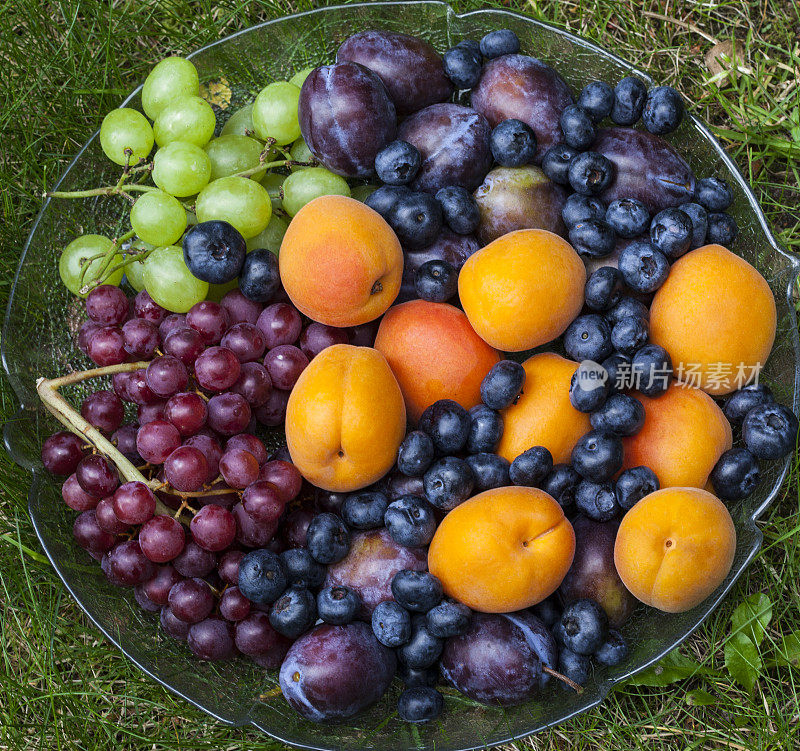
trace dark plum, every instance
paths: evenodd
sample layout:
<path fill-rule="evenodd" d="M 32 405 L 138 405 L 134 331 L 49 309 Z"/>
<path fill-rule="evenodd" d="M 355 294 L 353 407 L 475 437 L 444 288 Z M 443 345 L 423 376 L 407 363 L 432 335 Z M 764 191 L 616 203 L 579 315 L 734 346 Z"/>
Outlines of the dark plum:
<path fill-rule="evenodd" d="M 758 405 L 774 402 L 774 398 L 771 389 L 764 383 L 755 383 L 743 387 L 729 396 L 725 403 L 724 410 L 726 416 L 731 423 L 735 425 L 741 424 L 749 410 Z"/>
<path fill-rule="evenodd" d="M 684 112 L 684 105 L 680 94 L 670 86 L 659 86 L 651 89 L 648 94 L 642 114 L 642 120 L 648 131 L 657 135 L 665 135 L 677 129 L 681 122 Z"/>
<path fill-rule="evenodd" d="M 443 61 L 445 73 L 456 88 L 460 90 L 471 89 L 476 85 L 480 77 L 482 68 L 482 57 L 467 46 L 459 45 L 448 50 L 443 57 Z"/>
<path fill-rule="evenodd" d="M 410 249 L 423 249 L 432 244 L 438 236 L 442 228 L 442 213 L 440 204 L 431 194 L 422 192 L 412 192 L 398 200 L 392 208 L 387 218 L 390 225 L 397 235 L 402 245 Z"/>
<path fill-rule="evenodd" d="M 474 233 L 480 221 L 480 216 L 475 198 L 465 188 L 457 186 L 449 186 L 438 190 L 435 196 L 442 209 L 443 220 L 452 231 L 459 234 L 466 235 Z"/>
<path fill-rule="evenodd" d="M 411 723 L 422 723 L 431 721 L 440 715 L 444 706 L 443 695 L 431 687 L 419 686 L 405 689 L 398 699 L 397 710 L 398 715 L 403 721 Z"/>
<path fill-rule="evenodd" d="M 468 454 L 491 453 L 495 451 L 503 432 L 503 419 L 499 412 L 488 407 L 484 404 L 479 404 L 469 409 L 470 424 L 466 447 Z"/>
<path fill-rule="evenodd" d="M 623 288 L 623 282 L 620 272 L 616 268 L 609 266 L 604 266 L 591 273 L 587 280 L 584 291 L 585 303 L 590 309 L 600 312 L 608 310 L 619 301 Z"/>
<path fill-rule="evenodd" d="M 493 453 L 478 453 L 468 456 L 465 460 L 472 471 L 475 481 L 475 490 L 481 491 L 510 485 L 508 460 Z"/>
<path fill-rule="evenodd" d="M 604 609 L 594 600 L 583 598 L 573 602 L 566 607 L 560 620 L 554 628 L 556 638 L 563 646 L 572 651 L 584 655 L 590 655 L 599 649 L 605 641 L 608 633 L 608 617 Z"/>
<path fill-rule="evenodd" d="M 388 507 L 384 516 L 384 523 L 389 534 L 395 541 L 401 545 L 409 547 L 421 547 L 429 544 L 433 537 L 436 527 L 436 521 L 433 509 L 427 501 L 420 497 L 412 495 L 405 495 L 392 502 Z"/>
<path fill-rule="evenodd" d="M 737 237 L 738 233 L 738 227 L 734 217 L 727 213 L 723 212 L 712 212 L 708 214 L 708 224 L 706 238 L 706 242 L 710 244 L 717 244 L 729 247 Z"/>
<path fill-rule="evenodd" d="M 490 139 L 490 148 L 495 161 L 502 167 L 518 167 L 532 162 L 536 151 L 536 137 L 534 132 L 527 124 L 515 119 L 501 121 L 492 131 Z"/>
<path fill-rule="evenodd" d="M 557 143 L 550 147 L 544 154 L 541 161 L 541 167 L 546 176 L 555 183 L 566 187 L 570 185 L 569 178 L 569 165 L 578 152 L 576 150 L 564 143 Z"/>
<path fill-rule="evenodd" d="M 408 433 L 399 447 L 397 465 L 399 471 L 408 476 L 422 476 L 434 460 L 434 445 L 429 435 L 420 429 Z"/>
<path fill-rule="evenodd" d="M 619 515 L 620 510 L 615 493 L 613 484 L 609 482 L 596 483 L 583 480 L 577 487 L 575 495 L 575 505 L 578 510 L 593 521 L 604 522 L 608 521 Z"/>
<path fill-rule="evenodd" d="M 509 29 L 496 29 L 484 35 L 480 41 L 479 48 L 482 55 L 488 59 L 493 59 L 505 55 L 518 53 L 520 49 L 520 41 L 516 33 Z"/>
<path fill-rule="evenodd" d="M 550 495 L 562 506 L 568 506 L 574 503 L 575 499 L 575 493 L 581 480 L 581 476 L 571 465 L 562 463 L 554 465 L 552 470 L 541 483 L 541 489 Z"/>
<path fill-rule="evenodd" d="M 729 185 L 725 180 L 714 177 L 697 179 L 694 195 L 694 199 L 709 212 L 721 212 L 729 208 L 733 201 L 733 195 Z"/>
<path fill-rule="evenodd" d="M 417 174 L 421 161 L 421 157 L 418 150 L 410 144 L 401 140 L 394 140 L 376 154 L 375 167 L 377 176 L 383 183 L 391 185 L 404 185 L 411 182 Z"/>
<path fill-rule="evenodd" d="M 586 85 L 580 93 L 577 100 L 577 104 L 583 108 L 589 115 L 593 122 L 597 123 L 610 114 L 614 103 L 614 90 L 608 83 L 600 81 L 593 81 Z"/>
<path fill-rule="evenodd" d="M 614 88 L 614 99 L 610 116 L 617 125 L 630 126 L 636 123 L 641 116 L 645 105 L 647 94 L 646 85 L 639 79 L 633 76 L 629 76 L 622 79 Z"/>
<path fill-rule="evenodd" d="M 614 435 L 605 431 L 591 430 L 579 439 L 572 451 L 571 460 L 573 467 L 584 479 L 597 483 L 607 482 L 618 472 L 622 465 L 623 457 L 623 449 L 621 439 Z"/>
<path fill-rule="evenodd" d="M 316 599 L 318 617 L 325 622 L 334 625 L 344 625 L 353 621 L 360 610 L 360 602 L 357 594 L 351 589 L 344 587 L 331 587 L 322 589 L 318 594 Z"/>
<path fill-rule="evenodd" d="M 450 511 L 471 496 L 476 481 L 469 465 L 461 459 L 450 455 L 436 461 L 426 473 L 423 478 L 426 498 L 432 505 L 441 510 Z"/>
<path fill-rule="evenodd" d="M 371 623 L 373 633 L 380 643 L 387 647 L 396 648 L 408 642 L 411 636 L 411 617 L 410 612 L 392 599 L 378 604 L 372 614 Z"/>
<path fill-rule="evenodd" d="M 509 470 L 510 481 L 516 485 L 532 487 L 541 485 L 554 469 L 552 453 L 545 447 L 541 446 L 535 446 L 528 449 L 516 457 L 511 464 Z"/>
<path fill-rule="evenodd" d="M 221 284 L 235 279 L 240 274 L 246 253 L 246 242 L 240 233 L 229 223 L 221 220 L 213 220 L 196 224 L 189 229 L 183 240 L 183 255 L 185 263 L 194 276 L 210 283 Z"/>
<path fill-rule="evenodd" d="M 638 466 L 624 470 L 617 478 L 615 489 L 618 504 L 626 512 L 645 496 L 659 489 L 660 485 L 657 476 L 648 466 Z"/>
<path fill-rule="evenodd" d="M 419 429 L 429 435 L 432 441 L 434 449 L 440 454 L 445 455 L 455 454 L 461 451 L 466 444 L 470 428 L 470 418 L 466 410 L 458 403 L 449 399 L 441 399 L 428 406 L 423 412 L 418 423 Z"/>
<path fill-rule="evenodd" d="M 467 259 L 481 247 L 473 235 L 461 235 L 444 228 L 430 246 L 420 250 L 405 250 L 404 255 L 405 259 L 401 287 L 397 302 L 404 302 L 418 297 L 415 288 L 415 281 L 416 271 L 425 263 L 432 260 L 443 260 L 451 265 L 458 272 Z M 368 346 L 374 342 L 374 334 L 372 340 Z"/>
<path fill-rule="evenodd" d="M 356 530 L 367 530 L 382 527 L 384 523 L 384 515 L 388 506 L 388 499 L 384 494 L 376 491 L 363 490 L 353 493 L 347 497 L 341 508 L 341 516 L 347 525 Z"/>
<path fill-rule="evenodd" d="M 286 590 L 272 606 L 269 616 L 270 623 L 277 632 L 288 638 L 295 639 L 312 627 L 317 619 L 316 598 L 308 589 L 294 586 Z"/>
<path fill-rule="evenodd" d="M 758 461 L 748 449 L 737 447 L 723 453 L 710 474 L 709 479 L 717 496 L 724 501 L 735 501 L 743 499 L 752 493 L 757 486 L 760 479 L 760 472 Z"/>
<path fill-rule="evenodd" d="M 753 407 L 744 418 L 742 425 L 742 436 L 746 446 L 756 458 L 764 460 L 781 459 L 793 451 L 797 440 L 798 430 L 798 420 L 794 413 L 786 406 L 774 403 L 765 403 Z"/>

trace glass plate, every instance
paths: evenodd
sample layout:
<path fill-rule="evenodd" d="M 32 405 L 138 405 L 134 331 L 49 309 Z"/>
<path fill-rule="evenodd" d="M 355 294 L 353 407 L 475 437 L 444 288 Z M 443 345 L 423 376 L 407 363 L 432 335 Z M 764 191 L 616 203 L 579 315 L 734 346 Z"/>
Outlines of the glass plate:
<path fill-rule="evenodd" d="M 67 588 L 98 628 L 147 674 L 215 718 L 233 725 L 251 724 L 279 740 L 315 749 L 473 749 L 501 743 L 559 723 L 600 703 L 613 685 L 654 662 L 686 638 L 716 607 L 757 552 L 763 539 L 754 521 L 774 499 L 787 472 L 788 462 L 769 464 L 756 494 L 731 509 L 739 534 L 735 562 L 726 580 L 712 596 L 690 612 L 671 616 L 640 606 L 624 630 L 633 648 L 629 660 L 614 669 L 597 669 L 580 695 L 554 687 L 535 701 L 504 709 L 481 706 L 459 697 L 448 697 L 446 711 L 437 722 L 418 727 L 401 723 L 395 715 L 396 685 L 380 703 L 346 724 L 317 726 L 297 716 L 279 695 L 270 695 L 277 678 L 244 660 L 220 664 L 202 663 L 191 657 L 186 646 L 161 635 L 155 617 L 137 608 L 131 593 L 107 584 L 98 565 L 72 543 L 71 528 L 74 514 L 61 502 L 58 485 L 40 466 L 39 445 L 56 425 L 37 403 L 34 380 L 40 375 L 52 376 L 88 366 L 73 340 L 83 309 L 60 283 L 57 267 L 59 251 L 76 235 L 93 231 L 112 236 L 120 229 L 127 213 L 121 201 L 100 197 L 91 201 L 46 201 L 24 249 L 3 327 L 2 361 L 21 404 L 19 415 L 4 426 L 4 439 L 13 458 L 34 473 L 28 505 L 40 542 Z M 512 12 L 490 10 L 458 15 L 441 2 L 401 2 L 326 8 L 265 23 L 207 46 L 191 55 L 203 84 L 221 84 L 232 92 L 230 106 L 218 114 L 221 123 L 233 109 L 251 100 L 267 81 L 287 79 L 296 69 L 332 61 L 341 42 L 354 32 L 377 27 L 420 35 L 442 50 L 465 37 L 478 38 L 491 29 L 512 28 L 520 37 L 523 51 L 554 65 L 575 91 L 592 78 L 614 81 L 635 70 L 623 60 L 578 37 Z M 721 175 L 731 183 L 735 197 L 732 210 L 741 230 L 735 249 L 762 272 L 776 295 L 779 317 L 777 339 L 764 376 L 781 401 L 798 406 L 798 337 L 790 289 L 799 267 L 798 260 L 776 244 L 753 194 L 732 162 L 702 123 L 689 117 L 671 138 L 698 176 Z M 117 171 L 103 156 L 96 133 L 78 154 L 58 184 L 60 190 L 86 189 L 116 179 Z M 125 103 L 139 108 L 139 89 Z"/>

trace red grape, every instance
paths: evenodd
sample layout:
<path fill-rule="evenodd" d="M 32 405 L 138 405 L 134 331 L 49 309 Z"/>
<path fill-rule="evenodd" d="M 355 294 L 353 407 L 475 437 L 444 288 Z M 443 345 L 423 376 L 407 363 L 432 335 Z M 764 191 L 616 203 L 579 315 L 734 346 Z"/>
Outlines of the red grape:
<path fill-rule="evenodd" d="M 152 518 L 155 512 L 156 502 L 154 494 L 146 484 L 140 481 L 131 481 L 123 484 L 115 491 L 112 502 L 115 515 L 122 522 L 129 525 L 142 524 Z"/>
<path fill-rule="evenodd" d="M 175 331 L 188 328 L 184 314 L 173 313 L 166 316 L 158 325 L 159 336 L 162 342 L 165 342 L 169 335 Z"/>
<path fill-rule="evenodd" d="M 209 470 L 209 477 L 213 479 L 219 475 L 219 461 L 223 451 L 221 444 L 217 439 L 205 434 L 201 433 L 184 440 L 184 446 L 190 446 L 198 448 L 204 455 L 208 464 Z"/>
<path fill-rule="evenodd" d="M 266 347 L 264 336 L 256 326 L 248 323 L 238 323 L 230 327 L 222 338 L 221 345 L 232 350 L 242 364 L 260 359 L 264 354 Z"/>
<path fill-rule="evenodd" d="M 121 324 L 126 320 L 129 310 L 129 302 L 123 291 L 118 287 L 111 285 L 100 285 L 92 290 L 87 296 L 85 301 L 86 311 L 90 319 L 100 324 L 108 325 Z"/>
<path fill-rule="evenodd" d="M 157 420 L 164 420 L 166 404 L 166 399 L 160 399 L 146 404 L 137 406 L 137 421 L 140 427 Z"/>
<path fill-rule="evenodd" d="M 229 392 L 212 396 L 207 405 L 208 415 L 207 419 L 209 427 L 224 436 L 231 436 L 244 431 L 248 426 L 252 415 L 250 407 L 244 397 L 235 393 Z"/>
<path fill-rule="evenodd" d="M 259 473 L 259 480 L 272 483 L 280 492 L 284 505 L 288 504 L 298 496 L 302 488 L 303 479 L 298 469 L 291 462 L 273 459 L 262 466 Z"/>
<path fill-rule="evenodd" d="M 41 451 L 41 460 L 47 470 L 53 474 L 65 476 L 74 473 L 84 454 L 83 441 L 76 435 L 67 431 L 58 431 L 47 438 L 43 443 Z"/>
<path fill-rule="evenodd" d="M 201 301 L 192 306 L 186 315 L 186 322 L 188 326 L 199 332 L 207 344 L 218 344 L 229 325 L 228 313 L 220 304 L 210 301 Z"/>
<path fill-rule="evenodd" d="M 302 319 L 296 308 L 286 303 L 275 303 L 268 306 L 262 311 L 257 320 L 256 325 L 263 333 L 266 346 L 268 350 L 281 345 L 295 343 L 300 335 L 302 324 Z"/>
<path fill-rule="evenodd" d="M 235 647 L 233 637 L 232 626 L 219 618 L 208 618 L 191 626 L 187 638 L 187 642 L 192 652 L 201 660 L 216 661 L 231 659 L 235 654 Z"/>
<path fill-rule="evenodd" d="M 356 326 L 349 329 L 350 344 L 357 346 L 373 347 L 380 322 L 380 318 L 367 323 Z"/>
<path fill-rule="evenodd" d="M 240 543 L 249 547 L 260 548 L 265 547 L 269 542 L 273 536 L 277 528 L 277 521 L 272 524 L 260 524 L 254 521 L 246 512 L 241 503 L 237 503 L 232 510 L 237 526 L 237 534 L 236 538 Z"/>
<path fill-rule="evenodd" d="M 282 526 L 282 534 L 284 542 L 288 548 L 294 548 L 305 547 L 306 543 L 306 535 L 309 524 L 315 515 L 314 511 L 308 508 L 301 507 L 290 512 Z"/>
<path fill-rule="evenodd" d="M 254 612 L 245 619 L 236 624 L 235 633 L 235 643 L 240 652 L 248 656 L 262 660 L 259 664 L 266 668 L 278 669 L 293 641 L 275 631 L 270 624 L 268 614 L 261 612 Z"/>
<path fill-rule="evenodd" d="M 240 377 L 231 388 L 233 392 L 242 395 L 252 407 L 262 406 L 268 399 L 272 390 L 272 383 L 265 367 L 259 363 L 253 362 L 242 363 Z"/>
<path fill-rule="evenodd" d="M 130 526 L 119 520 L 114 511 L 113 504 L 113 495 L 100 500 L 95 509 L 96 517 L 98 525 L 105 531 L 115 535 L 121 534 L 129 529 Z"/>
<path fill-rule="evenodd" d="M 167 458 L 164 463 L 164 473 L 166 481 L 175 489 L 182 492 L 190 492 L 199 491 L 209 479 L 209 466 L 204 454 L 200 449 L 190 446 L 178 446 Z"/>
<path fill-rule="evenodd" d="M 105 326 L 96 330 L 91 336 L 88 342 L 87 353 L 91 360 L 100 367 L 104 367 L 123 363 L 127 360 L 128 356 L 124 346 L 124 337 L 120 328 L 113 326 Z"/>
<path fill-rule="evenodd" d="M 159 324 L 167 315 L 167 311 L 159 305 L 153 301 L 149 294 L 146 290 L 143 290 L 134 297 L 134 312 L 136 317 L 144 319 L 156 324 Z"/>
<path fill-rule="evenodd" d="M 144 584 L 139 584 L 134 589 L 134 596 L 135 600 L 140 607 L 147 612 L 155 613 L 156 612 L 160 612 L 161 606 L 151 600 L 144 590 Z"/>
<path fill-rule="evenodd" d="M 213 552 L 218 552 L 224 550 L 234 542 L 236 534 L 236 522 L 231 512 L 227 509 L 215 504 L 210 504 L 202 507 L 192 519 L 190 525 L 190 530 L 193 538 L 200 547 Z"/>
<path fill-rule="evenodd" d="M 280 425 L 284 422 L 289 395 L 290 391 L 273 388 L 266 402 L 260 406 L 256 408 L 255 413 L 256 419 L 262 424 L 272 427 Z"/>
<path fill-rule="evenodd" d="M 144 463 L 136 448 L 136 436 L 138 431 L 137 427 L 130 425 L 122 425 L 112 434 L 111 439 L 121 453 L 130 461 L 136 465 Z"/>
<path fill-rule="evenodd" d="M 82 548 L 96 554 L 101 554 L 111 549 L 115 542 L 115 536 L 102 529 L 97 523 L 95 510 L 86 510 L 76 517 L 73 526 L 73 536 L 76 543 Z"/>
<path fill-rule="evenodd" d="M 285 390 L 291 390 L 310 360 L 298 347 L 290 345 L 281 345 L 270 350 L 264 358 L 264 365 L 275 388 Z"/>
<path fill-rule="evenodd" d="M 122 327 L 124 347 L 127 353 L 135 359 L 144 360 L 152 358 L 159 344 L 158 328 L 153 323 L 143 319 L 134 318 L 126 322 Z"/>
<path fill-rule="evenodd" d="M 181 443 L 179 431 L 172 424 L 162 419 L 156 419 L 140 427 L 137 436 L 137 449 L 140 455 L 148 462 L 155 464 L 162 464 L 166 459 Z"/>
<path fill-rule="evenodd" d="M 239 496 L 237 492 L 229 487 L 222 479 L 219 479 L 209 485 L 205 495 L 196 499 L 197 505 L 202 506 L 213 504 L 229 508 L 239 501 Z"/>
<path fill-rule="evenodd" d="M 132 402 L 132 399 L 128 390 L 128 386 L 133 374 L 127 370 L 123 372 L 115 373 L 112 376 L 112 389 L 117 396 L 124 402 Z"/>
<path fill-rule="evenodd" d="M 183 392 L 171 396 L 165 405 L 164 418 L 176 427 L 182 436 L 190 436 L 195 434 L 205 425 L 207 416 L 207 409 L 205 400 L 195 392 Z"/>
<path fill-rule="evenodd" d="M 268 456 L 267 451 L 262 441 L 254 435 L 250 433 L 241 433 L 228 439 L 226 443 L 226 450 L 237 448 L 243 449 L 251 453 L 257 460 L 260 465 L 267 461 Z"/>
<path fill-rule="evenodd" d="M 123 586 L 134 586 L 150 579 L 155 573 L 155 566 L 142 552 L 139 542 L 135 540 L 129 540 L 117 544 L 108 554 L 111 576 Z"/>
<path fill-rule="evenodd" d="M 177 618 L 172 612 L 169 607 L 163 607 L 160 614 L 160 623 L 164 631 L 171 637 L 178 640 L 186 640 L 191 626 Z"/>
<path fill-rule="evenodd" d="M 346 329 L 326 325 L 316 322 L 312 322 L 309 326 L 304 329 L 300 337 L 299 346 L 308 359 L 312 359 L 323 350 L 328 347 L 337 344 L 349 344 L 349 339 L 348 334 Z"/>
<path fill-rule="evenodd" d="M 240 591 L 236 585 L 225 590 L 220 598 L 219 609 L 220 615 L 225 619 L 232 622 L 241 621 L 249 616 L 251 609 L 251 603 Z"/>
<path fill-rule="evenodd" d="M 64 482 L 61 489 L 62 498 L 67 506 L 76 511 L 83 512 L 97 507 L 99 499 L 87 493 L 83 489 L 78 482 L 76 475 L 72 473 Z"/>
<path fill-rule="evenodd" d="M 151 518 L 143 525 L 139 533 L 139 542 L 143 552 L 150 560 L 156 563 L 165 563 L 172 560 L 180 554 L 185 545 L 185 531 L 182 525 L 175 519 L 169 516 L 159 515 Z"/>
<path fill-rule="evenodd" d="M 245 297 L 238 288 L 230 291 L 223 296 L 220 302 L 221 306 L 225 309 L 228 314 L 230 324 L 243 323 L 255 324 L 263 308 L 262 304 L 250 300 Z"/>
<path fill-rule="evenodd" d="M 192 540 L 188 540 L 182 552 L 173 560 L 172 564 L 178 572 L 185 577 L 202 577 L 207 575 L 215 569 L 217 561 L 216 554 L 210 551 L 205 550 Z"/>
<path fill-rule="evenodd" d="M 255 522 L 263 524 L 270 524 L 279 520 L 284 510 L 286 504 L 283 500 L 281 492 L 273 483 L 265 481 L 257 481 L 247 487 L 242 496 L 242 503 L 245 511 Z"/>
<path fill-rule="evenodd" d="M 178 329 L 169 334 L 164 341 L 164 349 L 165 353 L 175 357 L 187 366 L 193 365 L 199 356 L 206 349 L 201 335 L 193 329 L 187 327 Z"/>
<path fill-rule="evenodd" d="M 141 405 L 153 403 L 158 401 L 159 397 L 154 394 L 147 384 L 146 379 L 146 373 L 145 369 L 139 369 L 129 374 L 126 386 L 126 390 L 130 400 L 137 405 Z"/>
<path fill-rule="evenodd" d="M 215 602 L 215 597 L 208 583 L 199 578 L 188 578 L 175 583 L 169 592 L 168 599 L 169 608 L 176 617 L 187 623 L 196 623 L 204 619 L 212 612 Z"/>
<path fill-rule="evenodd" d="M 230 585 L 236 585 L 238 581 L 239 564 L 241 560 L 245 555 L 244 551 L 238 550 L 229 550 L 222 555 L 219 561 L 218 568 L 219 575 L 223 582 Z"/>
<path fill-rule="evenodd" d="M 146 381 L 153 393 L 159 396 L 168 397 L 186 388 L 188 381 L 188 375 L 185 365 L 175 357 L 167 354 L 156 358 L 150 362 L 146 369 Z"/>
<path fill-rule="evenodd" d="M 113 493 L 119 484 L 119 477 L 116 470 L 103 456 L 93 454 L 84 457 L 77 466 L 75 474 L 80 487 L 87 493 L 98 499 Z"/>
<path fill-rule="evenodd" d="M 229 349 L 222 347 L 210 347 L 198 356 L 195 362 L 195 374 L 198 382 L 202 388 L 212 392 L 221 392 L 230 388 L 239 377 L 241 370 L 240 364 L 235 354 Z"/>
<path fill-rule="evenodd" d="M 102 390 L 93 393 L 83 400 L 81 407 L 81 416 L 91 424 L 106 434 L 113 433 L 121 424 L 124 418 L 124 405 L 118 395 L 111 390 Z"/>
<path fill-rule="evenodd" d="M 219 468 L 226 483 L 232 488 L 243 489 L 257 480 L 259 473 L 259 465 L 255 456 L 247 450 L 235 448 L 226 450 L 220 459 Z"/>
<path fill-rule="evenodd" d="M 175 584 L 183 579 L 171 565 L 163 565 L 159 566 L 154 577 L 142 585 L 143 590 L 150 600 L 161 606 L 167 606 L 169 592 Z"/>
<path fill-rule="evenodd" d="M 92 320 L 86 320 L 80 327 L 78 331 L 77 342 L 77 346 L 87 357 L 89 353 L 89 342 L 94 333 L 103 327 Z"/>

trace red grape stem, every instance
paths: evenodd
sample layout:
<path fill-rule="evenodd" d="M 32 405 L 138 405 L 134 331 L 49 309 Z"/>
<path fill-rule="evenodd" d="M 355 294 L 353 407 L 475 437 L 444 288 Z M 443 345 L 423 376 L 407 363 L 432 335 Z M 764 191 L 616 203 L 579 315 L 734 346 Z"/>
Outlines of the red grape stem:
<path fill-rule="evenodd" d="M 546 673 L 563 682 L 578 693 L 583 693 L 583 687 L 566 676 L 552 669 L 545 665 L 543 665 L 542 670 Z"/>

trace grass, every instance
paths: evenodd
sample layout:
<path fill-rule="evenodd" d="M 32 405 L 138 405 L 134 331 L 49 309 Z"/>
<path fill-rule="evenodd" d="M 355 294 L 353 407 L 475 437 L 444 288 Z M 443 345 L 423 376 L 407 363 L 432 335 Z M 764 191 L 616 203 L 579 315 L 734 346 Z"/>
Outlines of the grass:
<path fill-rule="evenodd" d="M 106 112 L 146 75 L 149 66 L 168 53 L 183 53 L 257 22 L 318 5 L 307 0 L 287 2 L 218 1 L 3 0 L 0 15 L 0 305 L 5 306 L 20 251 L 39 206 L 41 191 L 51 185 Z M 257 732 L 220 726 L 145 677 L 95 631 L 72 601 L 43 557 L 25 510 L 29 476 L 0 451 L 0 596 L 3 601 L 0 684 L 0 749 L 189 749 L 278 748 Z M 800 151 L 800 45 L 797 41 L 798 9 L 790 0 L 733 1 L 685 3 L 601 0 L 509 1 L 502 4 L 593 39 L 651 72 L 656 80 L 677 86 L 714 129 L 753 186 L 782 244 L 800 253 L 798 168 Z M 798 468 L 796 464 L 778 500 L 763 520 L 765 547 L 724 605 L 683 649 L 717 673 L 663 688 L 622 688 L 601 707 L 549 732 L 516 744 L 518 749 L 716 749 L 749 750 L 788 749 L 800 745 L 797 671 L 769 668 L 750 695 L 722 669 L 730 612 L 748 593 L 765 592 L 773 602 L 774 616 L 761 650 L 767 656 L 783 636 L 800 628 L 800 547 L 793 536 L 798 530 Z M 9 385 L 0 379 L 0 416 L 7 421 L 17 407 Z M 715 701 L 702 707 L 692 690 L 702 687 Z M 453 2 L 458 11 L 487 5 L 476 0 Z M 734 59 L 731 64 L 718 54 L 727 47 Z"/>

